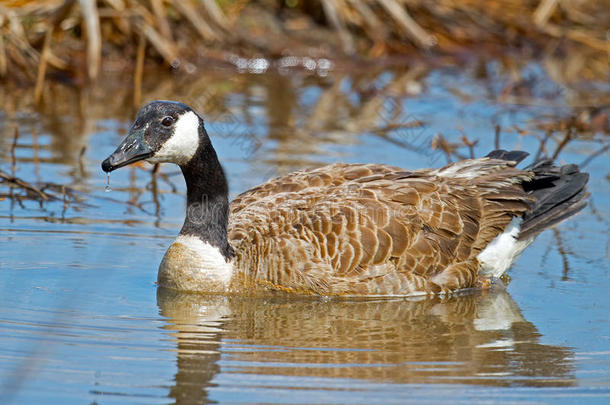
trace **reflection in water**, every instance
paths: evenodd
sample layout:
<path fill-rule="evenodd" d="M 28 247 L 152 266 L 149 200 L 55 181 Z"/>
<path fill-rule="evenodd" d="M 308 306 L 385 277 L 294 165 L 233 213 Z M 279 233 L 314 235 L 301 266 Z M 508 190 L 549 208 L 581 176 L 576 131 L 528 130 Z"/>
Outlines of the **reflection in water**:
<path fill-rule="evenodd" d="M 217 363 L 223 351 L 223 364 L 228 364 L 228 373 L 307 377 L 335 377 L 397 383 L 463 383 L 494 386 L 520 385 L 529 386 L 574 386 L 573 354 L 569 348 L 541 344 L 535 326 L 525 320 L 516 304 L 504 290 L 462 296 L 415 301 L 403 300 L 358 300 L 354 301 L 275 297 L 271 298 L 211 297 L 158 289 L 158 303 L 162 315 L 168 318 L 166 329 L 173 330 L 177 345 L 178 371 L 170 395 L 178 402 L 204 398 L 213 378 L 221 370 Z"/>
<path fill-rule="evenodd" d="M 175 384 L 170 390 L 168 396 L 175 399 L 176 404 L 207 403 L 207 389 L 211 384 L 211 379 L 220 372 L 220 367 L 217 363 L 220 358 L 220 337 L 223 322 L 230 313 L 228 299 L 224 297 L 210 297 L 200 300 L 192 300 L 193 297 L 204 298 L 202 297 L 185 295 L 177 296 L 170 291 L 158 290 L 158 303 L 161 309 L 161 314 L 167 318 L 168 323 L 164 329 L 175 331 L 172 335 L 178 341 L 177 362 L 178 371 L 175 376 Z"/>

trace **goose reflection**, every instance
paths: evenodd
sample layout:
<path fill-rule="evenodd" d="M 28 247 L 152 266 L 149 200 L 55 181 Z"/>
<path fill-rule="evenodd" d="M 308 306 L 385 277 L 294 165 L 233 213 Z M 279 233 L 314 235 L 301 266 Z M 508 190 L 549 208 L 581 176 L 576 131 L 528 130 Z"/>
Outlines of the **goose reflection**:
<path fill-rule="evenodd" d="M 212 297 L 158 289 L 158 305 L 176 342 L 178 371 L 170 395 L 177 403 L 193 401 L 204 403 L 213 379 L 221 370 L 218 364 L 221 354 L 228 373 L 326 378 L 336 377 L 395 383 L 449 383 L 497 386 L 519 385 L 530 386 L 569 386 L 575 383 L 572 351 L 567 347 L 540 344 L 540 334 L 532 323 L 526 321 L 515 303 L 503 289 L 469 295 L 413 301 L 403 300 L 373 300 L 351 301 L 277 297 Z"/>

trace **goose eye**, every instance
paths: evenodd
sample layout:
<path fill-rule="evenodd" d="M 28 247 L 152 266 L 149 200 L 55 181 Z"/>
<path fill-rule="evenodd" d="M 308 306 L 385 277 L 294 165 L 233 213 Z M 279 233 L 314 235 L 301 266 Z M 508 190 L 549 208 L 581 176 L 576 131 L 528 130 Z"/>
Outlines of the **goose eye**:
<path fill-rule="evenodd" d="M 172 125 L 174 121 L 174 119 L 170 116 L 166 116 L 168 117 L 164 117 L 161 122 L 162 125 L 168 127 Z"/>

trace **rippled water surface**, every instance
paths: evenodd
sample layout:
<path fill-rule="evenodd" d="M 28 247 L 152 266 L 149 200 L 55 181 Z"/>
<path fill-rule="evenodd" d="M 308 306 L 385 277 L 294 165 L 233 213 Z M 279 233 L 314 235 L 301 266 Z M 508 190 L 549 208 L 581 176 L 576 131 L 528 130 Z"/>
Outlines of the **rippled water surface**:
<path fill-rule="evenodd" d="M 98 165 L 119 144 L 135 114 L 129 80 L 111 77 L 98 89 L 87 93 L 51 84 L 39 109 L 32 108 L 28 96 L 0 95 L 0 169 L 46 190 L 52 198 L 41 204 L 35 194 L 0 183 L 0 394 L 3 403 L 279 403 L 370 404 L 499 402 L 506 403 L 610 403 L 610 218 L 609 152 L 593 155 L 608 142 L 608 135 L 598 130 L 582 130 L 560 151 L 559 161 L 584 163 L 590 174 L 590 205 L 576 218 L 542 234 L 512 268 L 506 288 L 442 299 L 414 300 L 332 300 L 291 297 L 246 298 L 201 296 L 160 290 L 155 286 L 157 264 L 183 222 L 184 185 L 178 168 L 167 165 L 153 178 L 148 165 L 122 169 L 110 175 L 111 192 L 105 192 L 106 180 Z M 205 116 L 209 133 L 227 172 L 232 196 L 277 174 L 338 161 L 386 163 L 411 168 L 440 166 L 448 162 L 445 153 L 430 146 L 457 147 L 457 154 L 471 154 L 462 138 L 466 133 L 475 155 L 484 155 L 497 144 L 504 148 L 521 148 L 536 154 L 542 144 L 549 155 L 561 144 L 565 131 L 557 130 L 554 139 L 543 140 L 550 126 L 577 116 L 608 88 L 565 87 L 547 77 L 540 65 L 526 63 L 519 72 L 530 81 L 514 84 L 500 65 L 489 61 L 482 76 L 481 66 L 439 69 L 431 72 L 415 67 L 350 75 L 338 72 L 249 75 L 214 71 L 170 78 L 150 77 L 145 84 L 144 99 L 176 99 L 190 104 Z"/>

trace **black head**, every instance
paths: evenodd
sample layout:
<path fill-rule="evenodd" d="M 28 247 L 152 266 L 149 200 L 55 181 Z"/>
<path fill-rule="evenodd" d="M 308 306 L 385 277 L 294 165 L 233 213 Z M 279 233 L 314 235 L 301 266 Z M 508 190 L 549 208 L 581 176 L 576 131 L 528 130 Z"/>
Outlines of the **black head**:
<path fill-rule="evenodd" d="M 102 164 L 102 168 L 105 172 L 109 172 L 134 162 L 144 160 L 153 163 L 169 162 L 184 165 L 190 161 L 202 142 L 209 142 L 203 126 L 203 119 L 189 107 L 182 103 L 171 101 L 154 101 L 141 108 L 134 123 L 130 129 L 129 134 L 118 147 Z"/>

